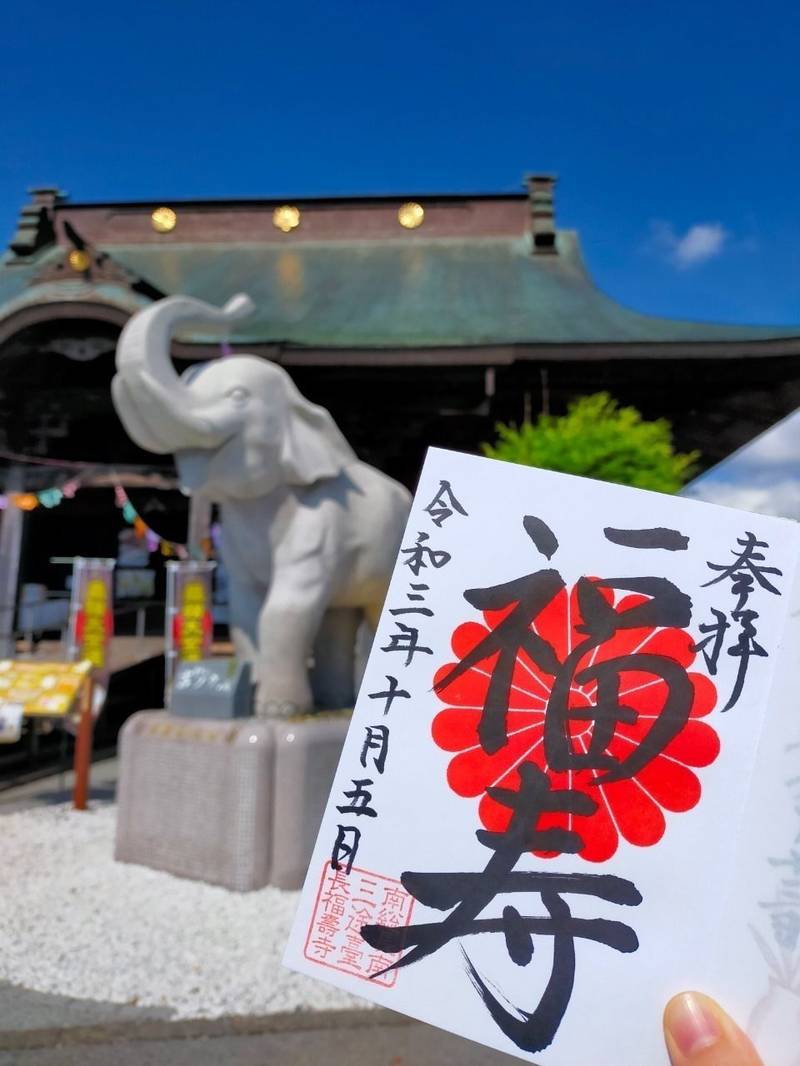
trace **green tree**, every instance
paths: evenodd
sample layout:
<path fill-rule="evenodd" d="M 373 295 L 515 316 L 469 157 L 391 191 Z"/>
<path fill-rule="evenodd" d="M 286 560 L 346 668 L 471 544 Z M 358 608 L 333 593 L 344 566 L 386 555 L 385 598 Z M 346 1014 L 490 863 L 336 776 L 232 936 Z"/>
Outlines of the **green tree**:
<path fill-rule="evenodd" d="M 621 407 L 606 391 L 580 398 L 569 405 L 565 416 L 541 415 L 535 424 L 527 422 L 520 427 L 501 423 L 496 426 L 497 441 L 481 445 L 484 454 L 489 457 L 651 490 L 674 493 L 693 475 L 700 452 L 676 453 L 673 446 L 671 425 L 665 418 L 646 422 L 634 407 Z"/>

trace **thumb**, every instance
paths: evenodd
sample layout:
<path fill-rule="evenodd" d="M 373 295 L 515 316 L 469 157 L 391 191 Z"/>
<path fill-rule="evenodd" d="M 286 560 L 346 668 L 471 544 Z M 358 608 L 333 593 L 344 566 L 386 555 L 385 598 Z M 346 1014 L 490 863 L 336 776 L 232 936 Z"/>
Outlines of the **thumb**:
<path fill-rule="evenodd" d="M 672 1066 L 764 1066 L 751 1041 L 714 1000 L 702 994 L 694 992 L 685 992 L 671 999 L 664 1012 L 664 1032 Z"/>

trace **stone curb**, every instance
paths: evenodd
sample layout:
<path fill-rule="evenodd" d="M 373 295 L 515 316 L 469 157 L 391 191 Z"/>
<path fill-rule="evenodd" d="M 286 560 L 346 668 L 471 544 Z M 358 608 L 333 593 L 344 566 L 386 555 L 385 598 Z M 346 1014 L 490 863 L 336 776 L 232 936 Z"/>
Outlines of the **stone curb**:
<path fill-rule="evenodd" d="M 136 1041 L 205 1038 L 258 1035 L 264 1033 L 329 1029 L 342 1030 L 375 1027 L 398 1027 L 415 1024 L 413 1019 L 382 1008 L 366 1009 L 286 1012 L 256 1016 L 228 1016 L 216 1019 L 148 1020 L 0 1032 L 0 1051 L 19 1050 Z"/>

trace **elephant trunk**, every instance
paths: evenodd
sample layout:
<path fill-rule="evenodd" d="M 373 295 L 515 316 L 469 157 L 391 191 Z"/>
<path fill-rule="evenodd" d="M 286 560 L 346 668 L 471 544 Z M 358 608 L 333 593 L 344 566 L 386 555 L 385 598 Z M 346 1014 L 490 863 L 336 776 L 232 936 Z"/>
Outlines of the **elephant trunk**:
<path fill-rule="evenodd" d="M 247 295 L 236 295 L 221 309 L 192 298 L 180 296 L 169 297 L 134 315 L 124 327 L 117 346 L 116 361 L 117 373 L 112 382 L 112 394 L 117 411 L 128 433 L 137 444 L 149 451 L 165 453 L 195 448 L 209 448 L 218 443 L 217 434 L 209 423 L 194 412 L 192 396 L 175 371 L 170 356 L 171 337 L 176 326 L 190 322 L 220 328 L 250 313 L 254 306 Z"/>

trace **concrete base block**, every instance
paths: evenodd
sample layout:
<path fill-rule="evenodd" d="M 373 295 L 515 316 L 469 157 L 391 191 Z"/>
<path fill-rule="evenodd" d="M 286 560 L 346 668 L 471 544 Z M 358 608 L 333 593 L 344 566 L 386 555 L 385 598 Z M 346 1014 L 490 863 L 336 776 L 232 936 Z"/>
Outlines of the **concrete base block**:
<path fill-rule="evenodd" d="M 289 890 L 301 887 L 349 723 L 350 711 L 279 721 L 257 719 L 188 721 L 157 710 L 134 714 L 119 733 L 120 769 L 115 857 L 120 861 L 131 862 L 244 892 L 272 884 Z"/>
<path fill-rule="evenodd" d="M 270 883 L 284 889 L 300 888 L 303 884 L 349 724 L 350 712 L 345 715 L 333 713 L 293 722 L 274 722 L 273 737 L 275 747 L 274 784 L 272 795 L 272 853 Z"/>

